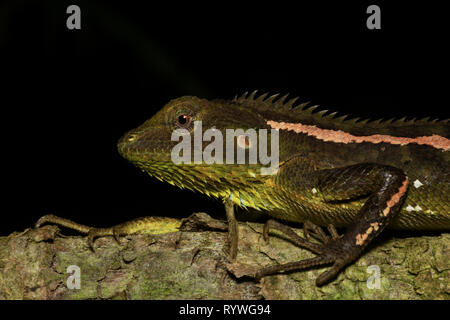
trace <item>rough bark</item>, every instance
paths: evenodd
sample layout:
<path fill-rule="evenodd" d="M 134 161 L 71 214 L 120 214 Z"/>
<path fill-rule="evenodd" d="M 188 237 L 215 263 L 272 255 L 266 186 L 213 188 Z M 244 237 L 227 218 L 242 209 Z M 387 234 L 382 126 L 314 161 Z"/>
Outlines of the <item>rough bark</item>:
<path fill-rule="evenodd" d="M 226 227 L 223 222 L 211 219 L 205 214 L 197 214 L 184 221 L 183 229 L 190 230 L 158 235 L 145 234 L 122 237 L 120 245 L 111 237 L 103 237 L 96 240 L 94 253 L 88 246 L 86 237 L 77 236 L 61 237 L 57 227 L 49 225 L 0 238 L 0 298 L 5 299 L 450 299 L 450 234 L 416 237 L 390 238 L 371 248 L 333 282 L 321 288 L 315 287 L 314 280 L 325 268 L 266 277 L 259 281 L 241 275 L 260 266 L 289 262 L 314 256 L 305 250 L 299 249 L 280 235 L 272 235 L 269 244 L 262 239 L 262 225 L 257 223 L 240 223 L 238 263 L 230 264 L 227 260 L 227 233 L 222 230 Z M 69 289 L 66 284 L 69 276 L 66 269 L 73 264 L 81 268 L 81 289 Z M 368 272 L 368 266 L 378 266 L 380 271 L 379 289 L 375 282 L 366 281 L 375 274 Z"/>

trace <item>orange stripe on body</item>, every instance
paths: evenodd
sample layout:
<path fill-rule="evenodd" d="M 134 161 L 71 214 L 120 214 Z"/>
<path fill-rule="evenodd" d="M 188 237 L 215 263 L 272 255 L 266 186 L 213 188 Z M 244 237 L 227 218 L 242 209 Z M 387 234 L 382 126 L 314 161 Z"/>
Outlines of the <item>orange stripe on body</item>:
<path fill-rule="evenodd" d="M 306 125 L 299 123 L 288 123 L 269 120 L 266 123 L 274 129 L 293 131 L 297 133 L 303 133 L 321 140 L 339 143 L 357 143 L 368 142 L 376 144 L 381 143 L 387 143 L 397 145 L 406 145 L 411 143 L 415 143 L 421 145 L 428 145 L 438 149 L 442 149 L 447 152 L 450 148 L 450 140 L 444 137 L 438 135 L 424 136 L 414 138 L 406 137 L 399 137 L 388 135 L 377 134 L 368 136 L 356 136 L 341 130 L 321 129 L 314 125 Z"/>

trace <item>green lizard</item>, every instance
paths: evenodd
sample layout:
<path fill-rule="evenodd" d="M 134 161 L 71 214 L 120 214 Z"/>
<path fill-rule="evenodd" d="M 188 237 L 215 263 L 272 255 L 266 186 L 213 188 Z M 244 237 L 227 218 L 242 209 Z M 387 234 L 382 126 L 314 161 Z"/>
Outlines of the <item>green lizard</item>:
<path fill-rule="evenodd" d="M 450 142 L 449 120 L 435 121 L 424 120 L 368 121 L 347 120 L 324 112 L 313 112 L 314 108 L 305 104 L 295 105 L 296 98 L 286 102 L 286 97 L 262 95 L 257 98 L 256 91 L 231 100 L 207 100 L 189 96 L 179 98 L 171 101 L 155 115 L 140 126 L 124 135 L 117 145 L 120 154 L 148 174 L 182 188 L 193 190 L 224 201 L 229 227 L 231 260 L 236 258 L 238 229 L 234 213 L 235 206 L 267 212 L 272 218 L 303 223 L 305 238 L 300 237 L 289 227 L 271 219 L 266 223 L 263 234 L 266 240 L 271 228 L 278 229 L 292 239 L 294 243 L 317 254 L 315 258 L 263 268 L 256 273 L 257 278 L 284 271 L 305 269 L 312 266 L 332 265 L 316 279 L 316 284 L 320 286 L 330 281 L 347 265 L 356 260 L 370 242 L 386 228 L 416 230 L 450 230 L 450 178 L 448 169 Z M 271 174 L 261 174 L 262 163 L 208 163 L 204 161 L 177 164 L 172 161 L 171 152 L 179 142 L 171 139 L 173 131 L 180 128 L 190 132 L 212 128 L 223 132 L 227 129 L 254 129 L 258 131 L 276 129 L 279 136 L 279 167 Z M 86 227 L 54 216 L 45 216 L 37 223 L 54 222 L 88 233 L 90 244 L 95 236 L 130 234 L 155 222 L 148 218 L 139 219 L 110 228 L 100 229 Z M 248 147 L 249 139 L 237 135 L 237 145 Z M 339 236 L 335 227 L 346 227 L 345 233 Z M 203 129 L 196 129 L 193 124 L 201 120 Z M 210 142 L 202 141 L 201 147 L 205 148 Z M 322 230 L 321 226 L 327 226 L 329 235 Z M 314 236 L 318 241 L 311 241 L 310 236 Z"/>

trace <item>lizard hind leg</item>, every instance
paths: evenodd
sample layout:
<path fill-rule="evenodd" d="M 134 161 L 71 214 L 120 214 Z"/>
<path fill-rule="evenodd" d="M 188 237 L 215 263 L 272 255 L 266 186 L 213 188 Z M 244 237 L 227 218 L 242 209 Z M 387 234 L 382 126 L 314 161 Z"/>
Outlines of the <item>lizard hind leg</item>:
<path fill-rule="evenodd" d="M 316 258 L 263 268 L 256 273 L 257 278 L 280 272 L 294 270 L 300 270 L 320 265 L 333 264 L 331 268 L 319 276 L 316 280 L 316 285 L 320 286 L 330 281 L 340 273 L 346 265 L 351 263 L 357 259 L 366 247 L 390 222 L 398 211 L 406 196 L 409 180 L 403 171 L 393 167 L 370 163 L 317 171 L 318 183 L 316 187 L 323 196 L 323 202 L 343 201 L 353 199 L 363 195 L 369 195 L 355 218 L 348 226 L 344 234 L 340 237 L 333 225 L 329 225 L 328 230 L 331 236 L 326 235 L 322 229 L 310 222 L 304 222 L 304 229 L 305 239 L 298 236 L 292 229 L 273 220 L 269 220 L 265 226 L 263 235 L 266 240 L 270 228 L 276 229 L 284 233 L 296 244 L 317 254 Z M 317 239 L 319 243 L 310 241 L 311 236 Z"/>

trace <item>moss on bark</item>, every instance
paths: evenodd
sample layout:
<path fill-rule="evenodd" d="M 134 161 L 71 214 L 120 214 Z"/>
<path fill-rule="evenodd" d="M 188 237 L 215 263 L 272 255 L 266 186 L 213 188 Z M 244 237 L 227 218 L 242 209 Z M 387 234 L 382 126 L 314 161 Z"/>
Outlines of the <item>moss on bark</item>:
<path fill-rule="evenodd" d="M 0 238 L 0 298 L 5 299 L 322 299 L 450 299 L 450 234 L 431 236 L 391 238 L 371 248 L 332 283 L 319 288 L 314 285 L 315 279 L 325 268 L 264 277 L 260 282 L 242 275 L 250 269 L 312 257 L 311 253 L 296 247 L 281 237 L 271 236 L 270 243 L 265 243 L 261 235 L 263 225 L 256 223 L 240 223 L 238 262 L 231 265 L 227 260 L 227 233 L 223 231 L 223 223 L 202 214 L 193 217 L 184 224 L 189 231 L 182 231 L 165 234 L 141 234 L 122 237 L 120 245 L 111 237 L 98 238 L 95 243 L 95 253 L 90 250 L 86 238 L 81 236 L 61 237 L 56 226 L 49 225 Z M 80 268 L 80 289 L 69 289 L 67 268 L 74 265 Z M 380 275 L 378 283 L 375 274 L 379 269 Z M 193 231 L 202 227 L 207 230 Z"/>

